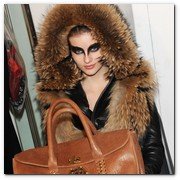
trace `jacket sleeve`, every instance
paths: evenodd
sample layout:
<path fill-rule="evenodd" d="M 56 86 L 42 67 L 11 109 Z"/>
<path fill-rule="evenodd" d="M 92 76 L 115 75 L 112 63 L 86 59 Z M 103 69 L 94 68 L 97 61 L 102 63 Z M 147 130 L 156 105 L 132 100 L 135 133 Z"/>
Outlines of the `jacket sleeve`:
<path fill-rule="evenodd" d="M 161 136 L 160 125 L 160 117 L 157 110 L 155 103 L 151 111 L 150 109 L 151 116 L 151 120 L 149 125 L 148 125 L 146 133 L 143 139 L 142 146 L 142 151 L 145 167 L 145 173 L 148 174 L 159 174 L 161 171 L 161 167 L 163 163 L 163 159 L 165 158 L 164 151 L 164 149 Z"/>

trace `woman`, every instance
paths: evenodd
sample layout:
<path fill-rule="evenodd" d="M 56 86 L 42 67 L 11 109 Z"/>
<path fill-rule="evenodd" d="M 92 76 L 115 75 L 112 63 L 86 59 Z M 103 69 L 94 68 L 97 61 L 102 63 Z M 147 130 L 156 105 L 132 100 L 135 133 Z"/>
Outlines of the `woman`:
<path fill-rule="evenodd" d="M 154 97 L 156 86 L 154 79 L 154 73 L 147 61 L 140 57 L 137 50 L 137 46 L 127 25 L 121 13 L 116 6 L 112 5 L 56 5 L 47 15 L 41 29 L 38 44 L 35 51 L 36 61 L 36 69 L 40 77 L 40 81 L 37 85 L 38 97 L 42 106 L 44 119 L 46 119 L 47 110 L 52 102 L 59 97 L 66 97 L 71 99 L 77 103 L 82 110 L 89 118 L 98 130 L 103 132 L 127 128 L 133 128 L 137 133 L 142 150 L 146 173 L 156 174 L 160 173 L 164 157 L 164 148 L 162 143 L 160 130 L 159 117 L 154 101 Z M 59 124 L 56 133 L 56 138 L 58 142 L 66 141 L 83 137 L 82 126 L 78 118 L 67 113 L 62 116 L 63 122 Z"/>

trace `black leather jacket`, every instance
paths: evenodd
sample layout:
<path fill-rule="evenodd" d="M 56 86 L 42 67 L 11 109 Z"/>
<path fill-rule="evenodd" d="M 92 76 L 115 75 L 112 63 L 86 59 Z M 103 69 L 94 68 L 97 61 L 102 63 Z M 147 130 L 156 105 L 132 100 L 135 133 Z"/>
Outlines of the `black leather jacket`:
<path fill-rule="evenodd" d="M 142 151 L 145 166 L 145 170 L 146 174 L 158 174 L 160 173 L 164 158 L 164 148 L 162 142 L 161 134 L 160 130 L 159 117 L 155 104 L 153 109 L 150 109 L 151 115 L 151 121 L 143 138 L 139 139 L 139 141 Z M 89 109 L 89 107 L 86 95 L 80 83 L 78 83 L 76 87 L 74 89 L 66 91 L 66 94 L 74 101 L 75 101 L 86 115 L 93 123 L 97 129 L 103 128 L 107 120 L 107 114 L 108 116 L 107 107 L 108 105 L 110 100 L 109 99 L 110 91 L 116 81 L 115 78 L 112 78 L 98 99 L 95 105 L 93 112 Z M 81 123 L 77 116 L 73 116 L 73 123 L 75 127 L 82 130 L 83 128 Z"/>

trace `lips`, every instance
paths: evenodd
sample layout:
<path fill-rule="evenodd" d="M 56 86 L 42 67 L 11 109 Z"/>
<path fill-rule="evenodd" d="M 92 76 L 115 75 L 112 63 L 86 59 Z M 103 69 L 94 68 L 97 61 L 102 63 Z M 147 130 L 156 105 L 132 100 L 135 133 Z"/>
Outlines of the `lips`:
<path fill-rule="evenodd" d="M 85 66 L 84 65 L 85 69 L 89 70 L 94 68 L 95 66 L 95 64 L 91 65 Z"/>

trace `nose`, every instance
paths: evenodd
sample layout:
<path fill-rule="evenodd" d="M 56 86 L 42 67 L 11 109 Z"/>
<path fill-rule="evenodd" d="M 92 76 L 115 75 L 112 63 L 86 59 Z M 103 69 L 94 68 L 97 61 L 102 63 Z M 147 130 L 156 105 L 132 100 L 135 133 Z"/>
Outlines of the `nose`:
<path fill-rule="evenodd" d="M 92 61 L 92 57 L 91 56 L 86 54 L 84 57 L 84 61 L 87 65 L 88 64 Z"/>

